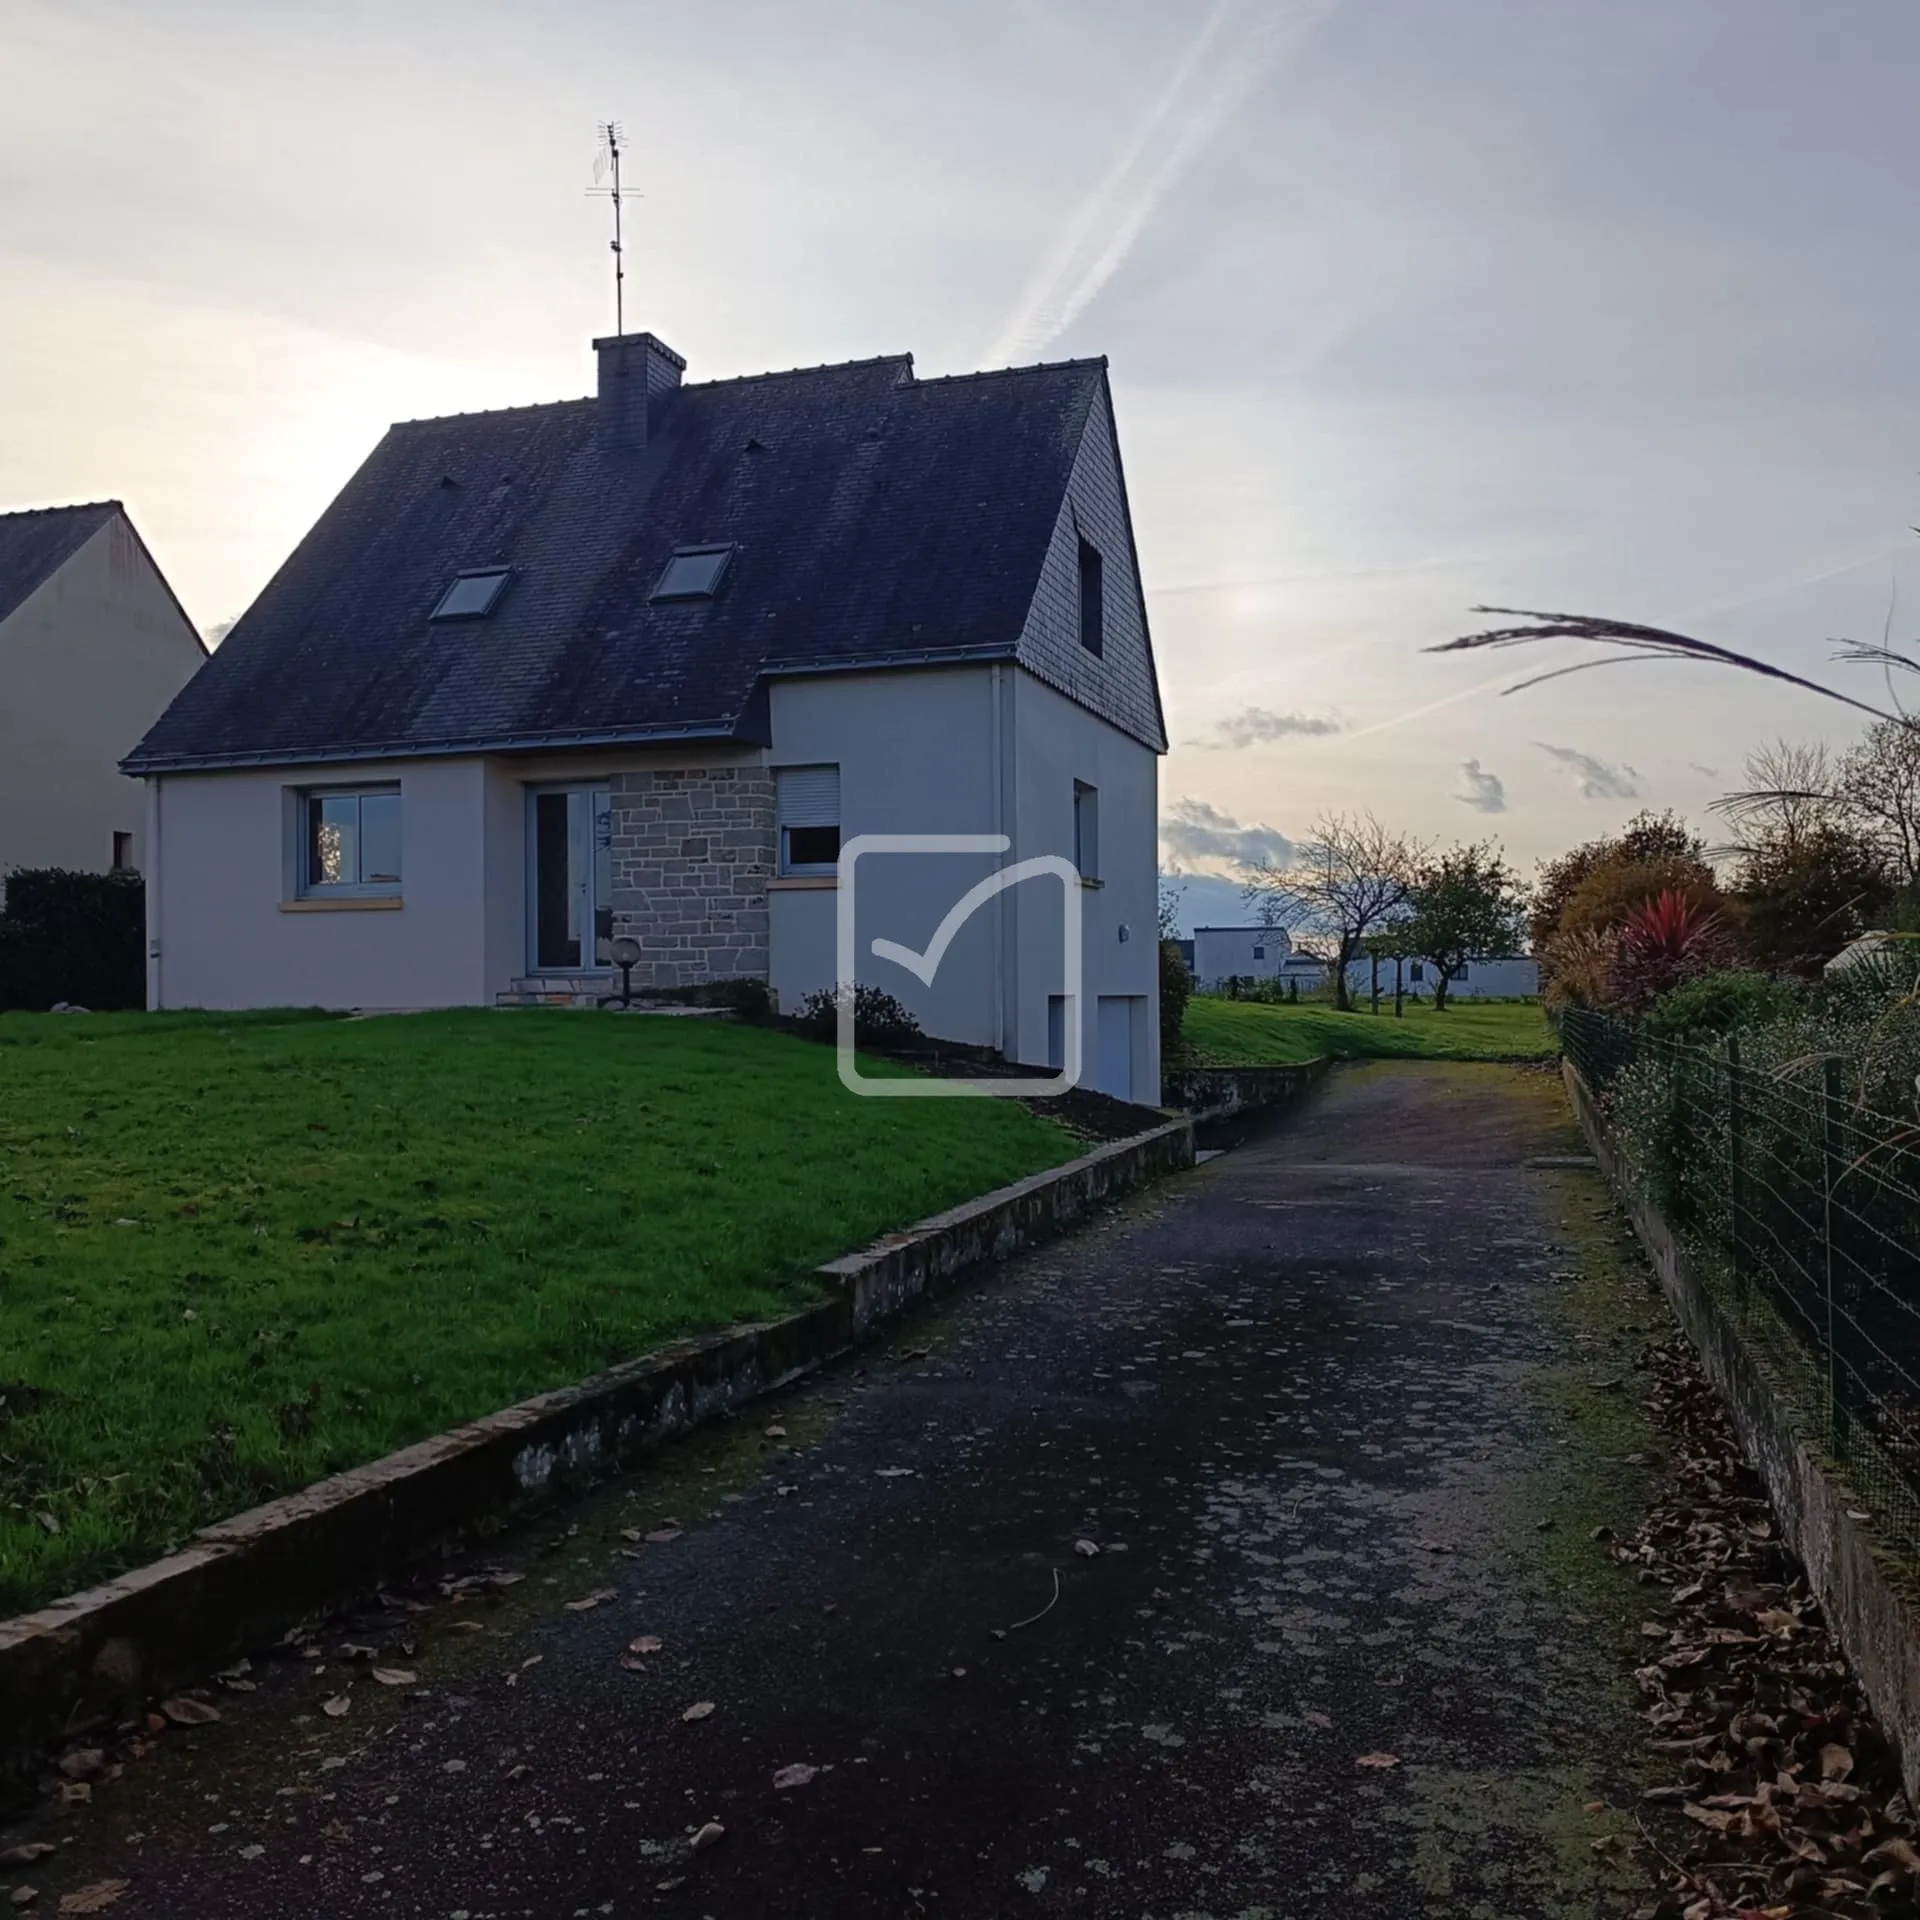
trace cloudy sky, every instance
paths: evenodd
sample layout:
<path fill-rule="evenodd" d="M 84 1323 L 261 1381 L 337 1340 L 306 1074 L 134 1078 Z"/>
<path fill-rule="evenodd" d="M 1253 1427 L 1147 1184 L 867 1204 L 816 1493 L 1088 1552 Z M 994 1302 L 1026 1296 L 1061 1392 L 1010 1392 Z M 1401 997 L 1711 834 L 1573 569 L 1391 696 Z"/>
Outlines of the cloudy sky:
<path fill-rule="evenodd" d="M 1685 665 L 1607 669 L 1501 699 L 1524 666 L 1420 652 L 1469 626 L 1474 602 L 1596 611 L 1676 625 L 1825 674 L 1830 636 L 1920 630 L 1919 248 L 1912 238 L 1920 11 L 1862 0 L 1213 0 L 1189 9 L 1136 0 L 675 0 L 389 0 L 262 7 L 257 0 L 10 0 L 0 19 L 0 504 L 121 495 L 205 627 L 239 612 L 392 419 L 580 394 L 591 384 L 587 339 L 610 325 L 604 204 L 587 197 L 596 120 L 623 118 L 635 153 L 628 310 L 711 376 L 911 349 L 924 373 L 1091 353 L 1110 355 L 1173 748 L 1162 770 L 1168 860 L 1204 875 L 1299 836 L 1322 807 L 1360 805 L 1431 837 L 1497 835 L 1523 863 L 1661 804 L 1699 813 L 1757 741 L 1782 731 L 1848 736 L 1843 710 Z"/>

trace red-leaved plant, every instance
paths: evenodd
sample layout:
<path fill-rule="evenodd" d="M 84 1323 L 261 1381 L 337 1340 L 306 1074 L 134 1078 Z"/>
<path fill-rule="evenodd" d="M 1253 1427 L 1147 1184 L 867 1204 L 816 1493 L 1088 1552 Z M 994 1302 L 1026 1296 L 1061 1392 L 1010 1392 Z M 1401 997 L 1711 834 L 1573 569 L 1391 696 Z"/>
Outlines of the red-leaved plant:
<path fill-rule="evenodd" d="M 1612 962 L 1612 997 L 1618 1010 L 1637 1017 L 1667 990 L 1732 963 L 1732 945 L 1720 914 L 1680 890 L 1668 888 L 1631 911 L 1616 932 Z"/>

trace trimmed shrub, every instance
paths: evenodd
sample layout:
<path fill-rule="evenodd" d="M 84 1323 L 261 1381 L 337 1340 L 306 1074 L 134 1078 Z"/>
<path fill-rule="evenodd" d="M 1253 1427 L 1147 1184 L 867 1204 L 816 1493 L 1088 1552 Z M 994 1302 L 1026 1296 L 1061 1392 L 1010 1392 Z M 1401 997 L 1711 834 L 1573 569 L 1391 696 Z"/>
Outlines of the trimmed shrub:
<path fill-rule="evenodd" d="M 138 873 L 92 873 L 55 869 L 20 869 L 7 874 L 4 911 L 0 911 L 0 1010 L 47 1010 L 61 1001 L 100 1011 L 144 1009 L 146 997 L 144 885 Z"/>

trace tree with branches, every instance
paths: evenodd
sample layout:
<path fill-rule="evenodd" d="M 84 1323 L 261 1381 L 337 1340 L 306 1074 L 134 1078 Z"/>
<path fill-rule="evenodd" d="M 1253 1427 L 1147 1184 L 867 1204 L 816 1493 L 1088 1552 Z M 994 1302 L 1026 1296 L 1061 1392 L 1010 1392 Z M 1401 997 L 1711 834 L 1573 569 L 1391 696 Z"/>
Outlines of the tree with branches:
<path fill-rule="evenodd" d="M 1436 1014 L 1446 1010 L 1451 983 L 1471 962 L 1511 953 L 1519 945 L 1524 919 L 1524 905 L 1518 878 L 1493 842 L 1456 845 L 1423 864 L 1414 874 L 1407 917 L 1396 933 L 1402 952 L 1427 962 L 1434 971 L 1433 1007 Z"/>
<path fill-rule="evenodd" d="M 1337 1010 L 1352 1011 L 1347 971 L 1368 936 L 1407 917 L 1413 884 L 1426 854 L 1422 846 L 1383 826 L 1370 812 L 1360 814 L 1326 813 L 1315 821 L 1310 838 L 1293 849 L 1291 859 L 1283 866 L 1264 861 L 1254 867 L 1244 895 L 1268 923 L 1323 936 L 1331 947 L 1332 982 Z"/>

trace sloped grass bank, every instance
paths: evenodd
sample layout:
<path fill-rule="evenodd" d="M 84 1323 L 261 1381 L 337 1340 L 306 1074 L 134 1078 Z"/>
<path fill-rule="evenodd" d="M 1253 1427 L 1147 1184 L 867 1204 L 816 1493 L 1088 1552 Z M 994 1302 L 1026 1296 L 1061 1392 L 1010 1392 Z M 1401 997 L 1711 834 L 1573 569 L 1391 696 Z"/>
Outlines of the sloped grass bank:
<path fill-rule="evenodd" d="M 304 1016 L 0 1016 L 0 1614 L 21 1610 L 158 1554 L 198 1526 L 683 1336 L 790 1310 L 818 1295 L 811 1268 L 887 1230 L 1075 1156 L 1074 1138 L 1011 1101 L 855 1099 L 837 1083 L 831 1051 L 790 1037 L 700 1020 L 461 1011 L 350 1022 Z"/>
<path fill-rule="evenodd" d="M 1324 1004 L 1283 1005 L 1197 996 L 1189 1003 L 1182 1029 L 1183 1064 L 1198 1066 L 1252 1066 L 1301 1062 L 1317 1058 L 1422 1058 L 1497 1061 L 1550 1059 L 1559 1046 L 1536 1002 L 1458 1002 L 1439 1015 L 1423 1004 L 1408 1003 L 1402 1018 L 1393 1017 L 1390 1000 L 1379 1015 L 1364 1011 L 1341 1013 Z"/>

